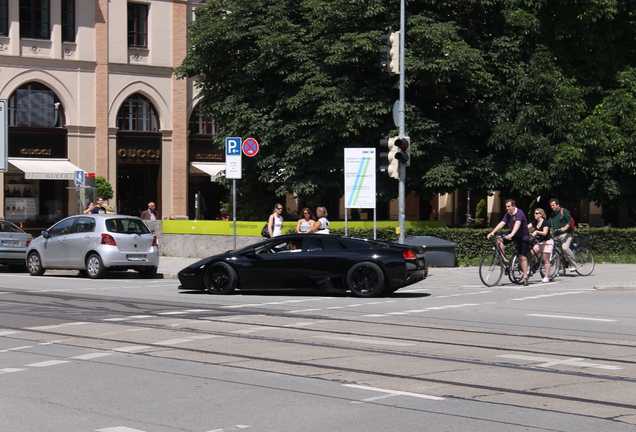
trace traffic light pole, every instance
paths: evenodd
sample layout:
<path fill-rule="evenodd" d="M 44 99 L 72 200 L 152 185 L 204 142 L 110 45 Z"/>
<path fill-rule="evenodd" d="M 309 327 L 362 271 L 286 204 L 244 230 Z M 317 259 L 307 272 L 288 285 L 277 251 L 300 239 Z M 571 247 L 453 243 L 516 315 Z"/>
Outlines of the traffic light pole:
<path fill-rule="evenodd" d="M 400 60 L 399 65 L 400 70 L 399 77 L 399 92 L 398 115 L 398 119 L 399 137 L 403 139 L 406 135 L 405 124 L 405 36 L 406 32 L 405 25 L 405 0 L 401 0 L 400 11 L 400 41 L 399 56 Z M 399 232 L 398 242 L 403 244 L 405 241 L 405 193 L 406 167 L 406 163 L 399 163 L 399 212 L 398 216 Z"/>

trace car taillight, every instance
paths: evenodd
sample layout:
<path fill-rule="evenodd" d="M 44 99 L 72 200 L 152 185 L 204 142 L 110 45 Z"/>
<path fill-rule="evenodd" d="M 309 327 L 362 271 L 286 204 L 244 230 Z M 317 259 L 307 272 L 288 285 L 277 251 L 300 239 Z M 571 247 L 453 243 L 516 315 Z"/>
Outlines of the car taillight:
<path fill-rule="evenodd" d="M 158 246 L 157 238 L 156 234 L 154 237 L 153 235 L 153 241 L 151 247 L 155 247 Z"/>
<path fill-rule="evenodd" d="M 109 234 L 101 234 L 101 244 L 104 245 L 108 245 L 115 246 L 117 245 L 115 239 Z"/>
<path fill-rule="evenodd" d="M 416 255 L 415 254 L 412 250 L 408 249 L 403 251 L 402 254 L 405 259 L 416 259 Z"/>
<path fill-rule="evenodd" d="M 25 245 L 27 248 L 30 244 L 31 240 L 27 240 Z"/>

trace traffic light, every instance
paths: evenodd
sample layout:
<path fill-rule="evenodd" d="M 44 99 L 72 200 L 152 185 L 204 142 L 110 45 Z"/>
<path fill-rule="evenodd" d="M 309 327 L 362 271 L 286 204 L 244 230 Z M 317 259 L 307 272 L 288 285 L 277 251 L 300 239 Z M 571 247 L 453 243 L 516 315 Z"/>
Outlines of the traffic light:
<path fill-rule="evenodd" d="M 395 179 L 399 179 L 399 162 L 396 156 L 399 152 L 399 148 L 395 144 L 397 137 L 386 139 L 380 139 L 380 147 L 385 147 L 390 151 L 380 153 L 380 158 L 382 159 L 386 158 L 388 165 L 380 165 L 380 171 L 387 172 L 390 177 Z"/>
<path fill-rule="evenodd" d="M 400 73 L 400 32 L 398 31 L 394 32 L 392 31 L 381 36 L 381 40 L 386 43 L 386 47 L 380 49 L 381 53 L 385 55 L 386 59 L 381 62 L 382 67 L 385 67 L 391 75 Z"/>
<path fill-rule="evenodd" d="M 401 137 L 396 140 L 394 144 L 398 150 L 396 154 L 395 153 L 395 158 L 401 163 L 407 166 L 410 166 L 410 141 L 409 137 Z"/>

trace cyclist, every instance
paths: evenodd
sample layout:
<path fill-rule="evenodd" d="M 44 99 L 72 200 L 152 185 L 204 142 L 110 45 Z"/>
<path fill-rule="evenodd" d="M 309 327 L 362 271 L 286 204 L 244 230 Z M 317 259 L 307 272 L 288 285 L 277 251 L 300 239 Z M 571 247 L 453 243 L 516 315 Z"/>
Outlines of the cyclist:
<path fill-rule="evenodd" d="M 542 280 L 542 283 L 550 282 L 549 276 L 550 274 L 550 258 L 553 248 L 554 242 L 551 238 L 549 224 L 546 219 L 546 214 L 544 210 L 540 208 L 535 208 L 534 213 L 535 221 L 528 225 L 528 228 L 534 228 L 534 230 L 531 234 L 532 237 L 537 237 L 538 243 L 534 245 L 533 250 L 534 254 L 538 256 L 541 255 L 543 260 L 545 271 L 545 276 Z"/>
<path fill-rule="evenodd" d="M 529 243 L 530 235 L 528 227 L 528 222 L 524 212 L 516 207 L 516 203 L 513 199 L 508 199 L 505 204 L 506 208 L 506 213 L 501 221 L 487 236 L 488 240 L 497 232 L 506 226 L 510 229 L 510 233 L 505 236 L 506 240 L 514 242 L 520 261 L 522 272 L 524 276 L 523 286 L 528 286 L 528 267 L 527 254 L 529 250 Z M 503 245 L 499 239 L 497 239 L 497 245 L 503 253 Z"/>
<path fill-rule="evenodd" d="M 566 209 L 561 207 L 558 199 L 552 198 L 549 202 L 553 212 L 549 219 L 550 226 L 552 226 L 554 238 L 560 242 L 562 251 L 564 255 L 570 263 L 569 271 L 573 272 L 577 270 L 576 262 L 572 251 L 570 248 L 573 238 L 572 232 L 570 212 Z"/>

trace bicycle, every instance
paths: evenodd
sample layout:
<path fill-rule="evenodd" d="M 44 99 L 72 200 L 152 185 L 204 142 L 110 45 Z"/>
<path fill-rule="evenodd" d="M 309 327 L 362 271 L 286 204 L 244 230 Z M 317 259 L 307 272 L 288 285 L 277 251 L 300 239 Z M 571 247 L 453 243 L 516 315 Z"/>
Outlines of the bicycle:
<path fill-rule="evenodd" d="M 554 239 L 555 244 L 551 256 L 557 256 L 560 261 L 560 264 L 558 268 L 558 273 L 564 275 L 569 265 L 572 264 L 576 267 L 576 272 L 582 276 L 587 276 L 591 274 L 595 267 L 595 259 L 593 253 L 588 248 L 589 238 L 575 233 L 571 245 L 571 249 L 574 255 L 575 263 L 569 263 L 567 259 L 564 255 L 561 248 L 561 241 Z"/>
<path fill-rule="evenodd" d="M 503 251 L 499 248 L 497 240 L 501 238 L 502 242 L 505 238 L 505 234 L 492 237 L 496 240 L 492 251 L 487 253 L 482 257 L 479 268 L 479 273 L 482 283 L 488 287 L 495 286 L 500 282 L 504 272 L 509 276 L 512 283 L 513 281 L 510 275 L 510 264 L 516 255 L 516 248 L 513 248 L 513 251 L 509 257 L 505 255 L 505 248 Z"/>
<path fill-rule="evenodd" d="M 532 277 L 538 270 L 542 279 L 546 277 L 545 266 L 543 260 L 542 253 L 536 254 L 531 247 L 526 256 L 528 264 L 528 278 Z M 523 284 L 523 273 L 520 260 L 515 253 L 510 264 L 510 278 L 512 282 L 519 284 Z M 550 272 L 547 276 L 550 281 L 554 280 L 558 273 L 560 265 L 560 256 L 556 254 L 551 254 L 550 259 Z"/>

